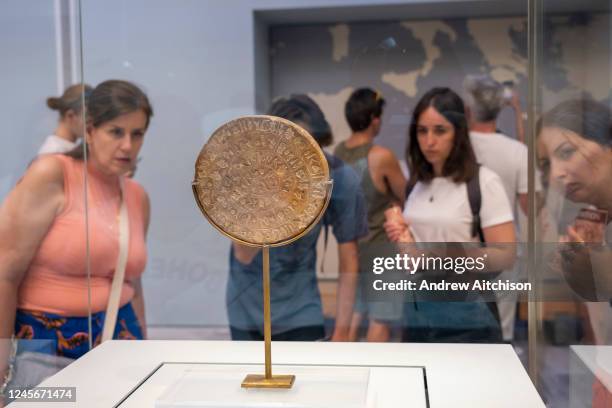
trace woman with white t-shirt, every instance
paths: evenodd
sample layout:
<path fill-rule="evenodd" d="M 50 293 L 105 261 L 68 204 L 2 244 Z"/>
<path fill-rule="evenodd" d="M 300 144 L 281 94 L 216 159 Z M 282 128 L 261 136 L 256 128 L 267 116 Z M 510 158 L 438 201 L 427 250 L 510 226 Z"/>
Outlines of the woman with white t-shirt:
<path fill-rule="evenodd" d="M 473 232 L 473 217 L 468 196 L 468 182 L 478 174 L 480 190 L 481 206 L 479 213 L 482 235 L 488 246 L 465 249 L 463 256 L 477 257 L 486 255 L 487 271 L 502 270 L 512 266 L 515 256 L 515 245 L 490 245 L 505 243 L 515 243 L 513 216 L 502 182 L 493 171 L 478 165 L 469 138 L 469 130 L 463 102 L 457 94 L 448 88 L 434 88 L 423 96 L 413 112 L 406 158 L 410 168 L 409 194 L 404 206 L 403 217 L 395 217 L 385 222 L 385 229 L 391 241 L 407 244 L 419 243 L 477 243 L 482 240 Z M 502 340 L 496 311 L 484 302 L 418 301 L 418 292 L 416 302 L 409 303 L 405 311 L 406 328 L 403 339 L 411 341 L 440 342 L 492 342 Z M 401 245 L 403 251 L 414 252 L 413 256 L 419 256 L 424 252 L 421 245 Z M 425 255 L 436 255 L 436 249 Z"/>
<path fill-rule="evenodd" d="M 71 86 L 66 89 L 61 97 L 49 97 L 47 100 L 47 106 L 51 109 L 59 112 L 59 119 L 58 124 L 53 134 L 48 136 L 43 143 L 38 152 L 39 155 L 44 154 L 65 153 L 74 149 L 77 145 L 77 140 L 84 135 L 83 108 L 89 95 L 92 91 L 91 86 L 84 84 L 77 84 Z"/>

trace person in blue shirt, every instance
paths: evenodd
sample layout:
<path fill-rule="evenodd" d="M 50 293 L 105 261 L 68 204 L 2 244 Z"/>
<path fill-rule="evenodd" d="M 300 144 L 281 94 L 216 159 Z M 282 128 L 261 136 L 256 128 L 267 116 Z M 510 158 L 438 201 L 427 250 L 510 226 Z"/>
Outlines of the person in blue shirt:
<path fill-rule="evenodd" d="M 272 339 L 283 341 L 314 341 L 325 337 L 324 320 L 316 273 L 316 243 L 323 228 L 327 234 L 328 226 L 338 242 L 339 276 L 335 326 L 331 341 L 347 341 L 357 282 L 358 264 L 357 240 L 368 233 L 366 206 L 358 176 L 351 167 L 332 155 L 325 153 L 333 183 L 332 194 L 329 205 L 321 220 L 309 233 L 289 245 L 270 248 Z M 232 340 L 263 340 L 262 252 L 259 248 L 247 247 L 234 242 L 230 254 L 230 268 L 226 296 L 226 303 Z M 268 113 L 291 121 L 307 130 L 322 147 L 332 144 L 331 129 L 318 105 L 306 95 L 293 95 L 288 98 L 282 98 L 274 102 Z"/>

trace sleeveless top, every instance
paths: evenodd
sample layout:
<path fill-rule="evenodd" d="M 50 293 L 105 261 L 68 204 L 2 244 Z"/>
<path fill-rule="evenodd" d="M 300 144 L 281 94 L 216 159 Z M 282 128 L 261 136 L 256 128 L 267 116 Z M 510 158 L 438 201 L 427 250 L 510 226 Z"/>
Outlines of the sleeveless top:
<path fill-rule="evenodd" d="M 64 155 L 53 155 L 62 162 L 64 181 L 64 204 L 62 212 L 55 217 L 32 260 L 21 284 L 18 295 L 18 309 L 50 313 L 66 316 L 86 316 L 88 312 L 88 283 L 87 276 L 85 204 L 84 195 L 84 162 Z M 91 313 L 106 310 L 119 250 L 118 235 L 118 219 L 120 199 L 118 178 L 105 175 L 97 170 L 90 164 L 88 168 L 88 198 L 89 242 L 91 277 Z M 120 301 L 121 306 L 130 302 L 134 295 L 132 280 L 141 276 L 146 264 L 146 249 L 144 231 L 143 205 L 145 194 L 142 186 L 127 177 L 123 185 L 129 220 L 129 237 L 128 258 Z"/>
<path fill-rule="evenodd" d="M 335 149 L 335 155 L 342 160 L 352 166 L 360 178 L 361 182 L 361 187 L 366 200 L 368 225 L 369 232 L 367 236 L 360 241 L 361 243 L 378 242 L 388 242 L 383 226 L 385 219 L 384 211 L 389 208 L 392 203 L 392 196 L 388 194 L 382 193 L 376 189 L 372 179 L 368 164 L 368 154 L 373 145 L 372 143 L 368 143 L 351 148 L 346 147 L 346 142 L 341 142 Z"/>

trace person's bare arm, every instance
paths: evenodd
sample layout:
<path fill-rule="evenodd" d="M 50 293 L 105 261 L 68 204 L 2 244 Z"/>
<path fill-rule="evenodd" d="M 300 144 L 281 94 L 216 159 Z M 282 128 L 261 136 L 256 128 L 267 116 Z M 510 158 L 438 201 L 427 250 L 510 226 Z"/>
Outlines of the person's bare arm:
<path fill-rule="evenodd" d="M 513 222 L 504 223 L 485 228 L 483 228 L 483 232 L 486 244 L 482 247 L 464 243 L 456 243 L 448 245 L 443 249 L 442 254 L 438 253 L 435 256 L 467 257 L 475 259 L 480 258 L 484 258 L 484 269 L 480 270 L 473 270 L 474 274 L 492 272 L 498 273 L 501 271 L 509 269 L 513 266 L 516 258 L 516 243 L 515 228 Z M 435 252 L 435 248 L 429 250 Z"/>
<path fill-rule="evenodd" d="M 337 307 L 334 331 L 331 340 L 334 341 L 348 341 L 349 337 L 349 332 L 355 297 L 358 275 L 358 249 L 356 241 L 351 241 L 338 244 L 339 266 L 339 277 L 337 293 Z"/>
<path fill-rule="evenodd" d="M 61 164 L 57 158 L 49 156 L 36 160 L 27 171 L 25 175 L 10 193 L 0 208 L 0 339 L 5 340 L 13 337 L 18 290 L 31 261 L 50 226 L 62 209 L 64 197 L 63 190 L 63 172 Z M 7 367 L 7 361 L 10 350 L 7 346 L 11 342 L 3 341 L 0 345 L 0 379 L 4 378 Z"/>
<path fill-rule="evenodd" d="M 255 257 L 261 249 L 257 247 L 252 247 L 244 245 L 234 242 L 232 242 L 233 247 L 235 256 L 238 261 L 243 264 L 246 265 L 250 264 Z"/>
<path fill-rule="evenodd" d="M 515 227 L 513 222 L 503 223 L 482 229 L 487 246 L 478 250 L 481 256 L 487 255 L 486 267 L 487 265 L 487 271 L 499 271 L 508 269 L 513 266 L 516 258 L 516 244 Z"/>
<path fill-rule="evenodd" d="M 405 194 L 406 180 L 402 172 L 397 159 L 391 150 L 380 146 L 373 146 L 368 159 L 370 167 L 370 171 L 374 173 L 374 182 L 377 189 L 382 192 L 387 192 L 387 186 L 391 189 L 391 193 L 399 203 L 403 203 Z"/>

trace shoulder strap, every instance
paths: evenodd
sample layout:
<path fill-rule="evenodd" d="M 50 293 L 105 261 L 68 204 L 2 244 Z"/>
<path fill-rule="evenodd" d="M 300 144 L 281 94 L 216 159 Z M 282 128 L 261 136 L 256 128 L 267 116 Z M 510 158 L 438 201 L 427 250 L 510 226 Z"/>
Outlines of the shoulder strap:
<path fill-rule="evenodd" d="M 128 255 L 129 231 L 129 223 L 125 193 L 124 179 L 120 177 L 121 201 L 119 213 L 119 251 L 114 275 L 112 283 L 106 312 L 101 341 L 103 342 L 113 338 L 119 306 L 121 293 L 123 285 Z"/>
<path fill-rule="evenodd" d="M 414 188 L 416 184 L 416 180 L 414 180 L 411 178 L 410 178 L 407 183 L 405 192 L 404 201 L 408 201 L 407 200 L 410 194 Z"/>
<path fill-rule="evenodd" d="M 478 236 L 483 246 L 486 242 L 482 229 L 481 224 L 480 212 L 482 204 L 482 198 L 479 179 L 480 166 L 478 166 L 475 175 L 467 182 L 467 188 L 468 198 L 472 214 L 472 237 Z M 490 312 L 500 326 L 498 330 L 501 331 L 501 319 L 498 307 L 497 302 L 493 301 L 489 301 L 485 303 Z"/>
<path fill-rule="evenodd" d="M 329 224 L 325 218 L 325 214 L 323 217 L 323 224 L 324 242 L 323 253 L 321 257 L 321 270 L 320 268 L 321 274 L 325 272 L 324 268 L 324 264 L 327 250 L 327 246 L 329 237 Z M 334 155 L 325 154 L 325 156 L 331 169 L 335 169 L 341 166 L 344 163 L 341 159 Z"/>
<path fill-rule="evenodd" d="M 477 167 L 476 174 L 467 183 L 467 188 L 468 198 L 472 215 L 472 229 L 471 233 L 472 237 L 479 236 L 480 241 L 484 244 L 485 240 L 481 225 L 480 210 L 481 210 L 482 202 L 481 192 L 479 178 L 480 166 Z"/>

